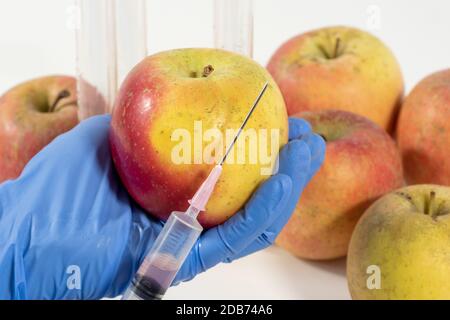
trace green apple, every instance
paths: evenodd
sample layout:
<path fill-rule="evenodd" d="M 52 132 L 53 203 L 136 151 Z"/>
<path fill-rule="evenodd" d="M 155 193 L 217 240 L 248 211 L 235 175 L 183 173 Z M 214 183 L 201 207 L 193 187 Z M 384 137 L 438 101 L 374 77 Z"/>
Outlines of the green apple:
<path fill-rule="evenodd" d="M 450 299 L 450 188 L 436 185 L 416 185 L 397 190 L 380 199 L 367 210 L 357 225 L 351 240 L 348 254 L 347 273 L 350 292 L 354 299 Z"/>

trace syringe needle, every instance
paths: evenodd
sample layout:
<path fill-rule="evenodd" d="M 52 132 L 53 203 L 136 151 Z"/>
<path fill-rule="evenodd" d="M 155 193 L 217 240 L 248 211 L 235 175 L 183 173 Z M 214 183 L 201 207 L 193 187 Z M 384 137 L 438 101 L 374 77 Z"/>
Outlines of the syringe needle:
<path fill-rule="evenodd" d="M 262 97 L 266 90 L 268 86 L 268 82 L 267 81 L 246 116 L 234 138 L 232 142 L 228 148 L 226 153 L 220 162 L 220 163 L 215 166 L 195 194 L 191 200 L 189 200 L 190 206 L 186 212 L 190 216 L 193 218 L 196 218 L 199 212 L 205 210 L 205 207 L 211 196 L 215 186 L 222 172 L 222 165 L 226 159 L 233 146 L 236 142 L 243 129 L 246 125 L 249 119 Z"/>
<path fill-rule="evenodd" d="M 233 147 L 243 130 L 251 116 L 254 111 L 259 103 L 261 99 L 268 87 L 268 82 L 266 82 L 263 87 L 261 91 L 254 102 L 250 110 L 247 114 L 232 142 L 228 147 L 225 154 L 222 159 L 219 163 L 218 165 L 221 166 L 225 161 L 231 151 Z"/>

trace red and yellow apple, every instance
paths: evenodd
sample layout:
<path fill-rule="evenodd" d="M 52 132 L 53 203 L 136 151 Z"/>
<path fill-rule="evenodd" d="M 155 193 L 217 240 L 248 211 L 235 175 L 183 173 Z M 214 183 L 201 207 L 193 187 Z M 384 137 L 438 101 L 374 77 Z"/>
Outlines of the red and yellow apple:
<path fill-rule="evenodd" d="M 402 107 L 398 122 L 397 133 L 398 144 L 402 153 L 406 181 L 411 184 L 432 183 L 450 186 L 450 70 L 445 70 L 431 75 L 420 82 L 407 97 Z"/>
<path fill-rule="evenodd" d="M 173 158 L 173 152 L 180 142 L 174 138 L 176 130 L 185 130 L 195 145 L 199 133 L 195 123 L 200 121 L 203 131 L 217 129 L 222 133 L 229 129 L 238 129 L 265 82 L 269 81 L 269 87 L 246 126 L 246 130 L 277 130 L 279 134 L 279 145 L 273 155 L 278 154 L 279 148 L 287 142 L 288 134 L 287 113 L 282 95 L 269 73 L 261 66 L 249 58 L 233 53 L 216 49 L 179 49 L 156 54 L 145 59 L 132 70 L 122 85 L 114 108 L 110 138 L 113 159 L 122 181 L 133 198 L 145 209 L 158 218 L 166 219 L 173 210 L 186 210 L 189 201 L 215 164 L 196 160 L 189 156 L 190 162 L 177 163 Z M 199 216 L 200 223 L 206 228 L 222 223 L 241 208 L 258 185 L 268 177 L 261 174 L 261 169 L 264 165 L 259 159 L 254 163 L 247 161 L 224 164 L 222 174 L 204 211 Z M 193 150 L 198 147 L 204 148 L 210 143 L 200 138 L 198 145 L 188 149 Z M 249 151 L 249 143 L 244 146 Z"/>
<path fill-rule="evenodd" d="M 403 93 L 403 80 L 400 68 L 393 54 L 379 39 L 368 33 L 354 28 L 344 27 L 329 27 L 308 32 L 290 39 L 279 48 L 270 60 L 267 68 L 278 84 L 285 99 L 289 116 L 304 111 L 315 111 L 327 109 L 337 109 L 352 112 L 367 117 L 390 132 L 395 124 L 396 117 Z"/>
<path fill-rule="evenodd" d="M 371 203 L 384 194 L 403 185 L 402 167 L 400 155 L 392 138 L 381 128 L 371 121 L 358 115 L 343 111 L 325 110 L 323 111 L 299 113 L 296 117 L 303 118 L 310 122 L 314 131 L 322 135 L 326 141 L 326 153 L 324 164 L 305 189 L 298 204 L 291 218 L 276 240 L 276 243 L 298 257 L 316 260 L 332 259 L 345 256 L 352 232 L 359 218 Z"/>
<path fill-rule="evenodd" d="M 396 299 L 450 299 L 450 188 L 436 185 L 415 185 L 395 191 L 381 198 L 368 209 L 358 223 L 352 236 L 349 248 L 347 263 L 347 273 L 348 283 L 351 295 L 355 299 Z"/>
<path fill-rule="evenodd" d="M 77 108 L 76 81 L 73 77 L 65 76 L 49 76 L 28 81 L 13 88 L 0 97 L 0 182 L 17 177 L 30 159 L 57 136 L 71 129 L 78 123 Z"/>

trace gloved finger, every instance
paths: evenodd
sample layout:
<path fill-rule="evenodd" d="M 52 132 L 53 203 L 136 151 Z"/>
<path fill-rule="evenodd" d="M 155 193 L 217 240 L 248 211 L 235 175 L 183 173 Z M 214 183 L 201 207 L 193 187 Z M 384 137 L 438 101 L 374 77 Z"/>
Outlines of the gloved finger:
<path fill-rule="evenodd" d="M 289 198 L 291 193 L 292 183 L 290 178 L 283 174 L 277 174 L 269 179 L 261 185 L 244 208 L 221 225 L 208 230 L 204 233 L 191 251 L 183 266 L 178 274 L 174 283 L 187 280 L 221 262 L 240 251 L 247 246 L 270 225 L 271 222 L 285 205 Z"/>
<path fill-rule="evenodd" d="M 299 199 L 300 195 L 306 184 L 306 180 L 310 172 L 311 160 L 311 151 L 307 144 L 302 140 L 294 140 L 289 143 L 286 148 L 283 149 L 280 156 L 280 168 L 279 173 L 284 174 L 290 177 L 292 181 L 292 185 L 290 197 L 279 217 L 274 221 L 287 221 L 289 218 Z"/>
<path fill-rule="evenodd" d="M 289 140 L 297 139 L 301 139 L 303 135 L 304 136 L 312 131 L 311 126 L 306 120 L 298 118 L 289 118 Z"/>
<path fill-rule="evenodd" d="M 303 139 L 309 147 L 311 151 L 311 165 L 307 179 L 307 183 L 309 182 L 319 169 L 323 163 L 325 156 L 326 148 L 326 144 L 323 138 L 319 135 L 315 133 L 311 133 Z"/>
<path fill-rule="evenodd" d="M 303 140 L 295 140 L 288 143 L 292 149 L 297 151 L 287 154 L 283 154 L 284 149 L 280 157 L 280 161 L 282 164 L 280 167 L 280 173 L 290 175 L 293 183 L 290 199 L 281 211 L 279 215 L 264 232 L 259 235 L 252 243 L 240 252 L 228 259 L 227 263 L 263 249 L 273 244 L 276 238 L 290 218 L 299 200 L 301 194 L 308 181 L 309 175 L 311 171 L 310 167 L 311 161 L 311 155 L 306 153 L 300 153 L 301 147 L 304 143 Z"/>

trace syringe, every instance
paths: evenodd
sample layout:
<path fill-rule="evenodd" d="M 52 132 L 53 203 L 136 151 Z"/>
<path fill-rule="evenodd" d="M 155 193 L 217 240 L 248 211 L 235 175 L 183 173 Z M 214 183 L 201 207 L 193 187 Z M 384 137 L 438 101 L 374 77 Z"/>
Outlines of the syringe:
<path fill-rule="evenodd" d="M 148 253 L 121 300 L 157 300 L 162 299 L 166 291 L 172 283 L 176 275 L 201 233 L 203 229 L 197 219 L 198 214 L 205 209 L 207 203 L 222 172 L 222 166 L 229 154 L 252 114 L 268 87 L 268 83 L 266 82 L 245 118 L 235 136 L 232 142 L 228 147 L 220 162 L 214 167 L 207 178 L 202 184 L 193 197 L 189 202 L 190 205 L 186 212 L 172 212 L 149 253 Z"/>

